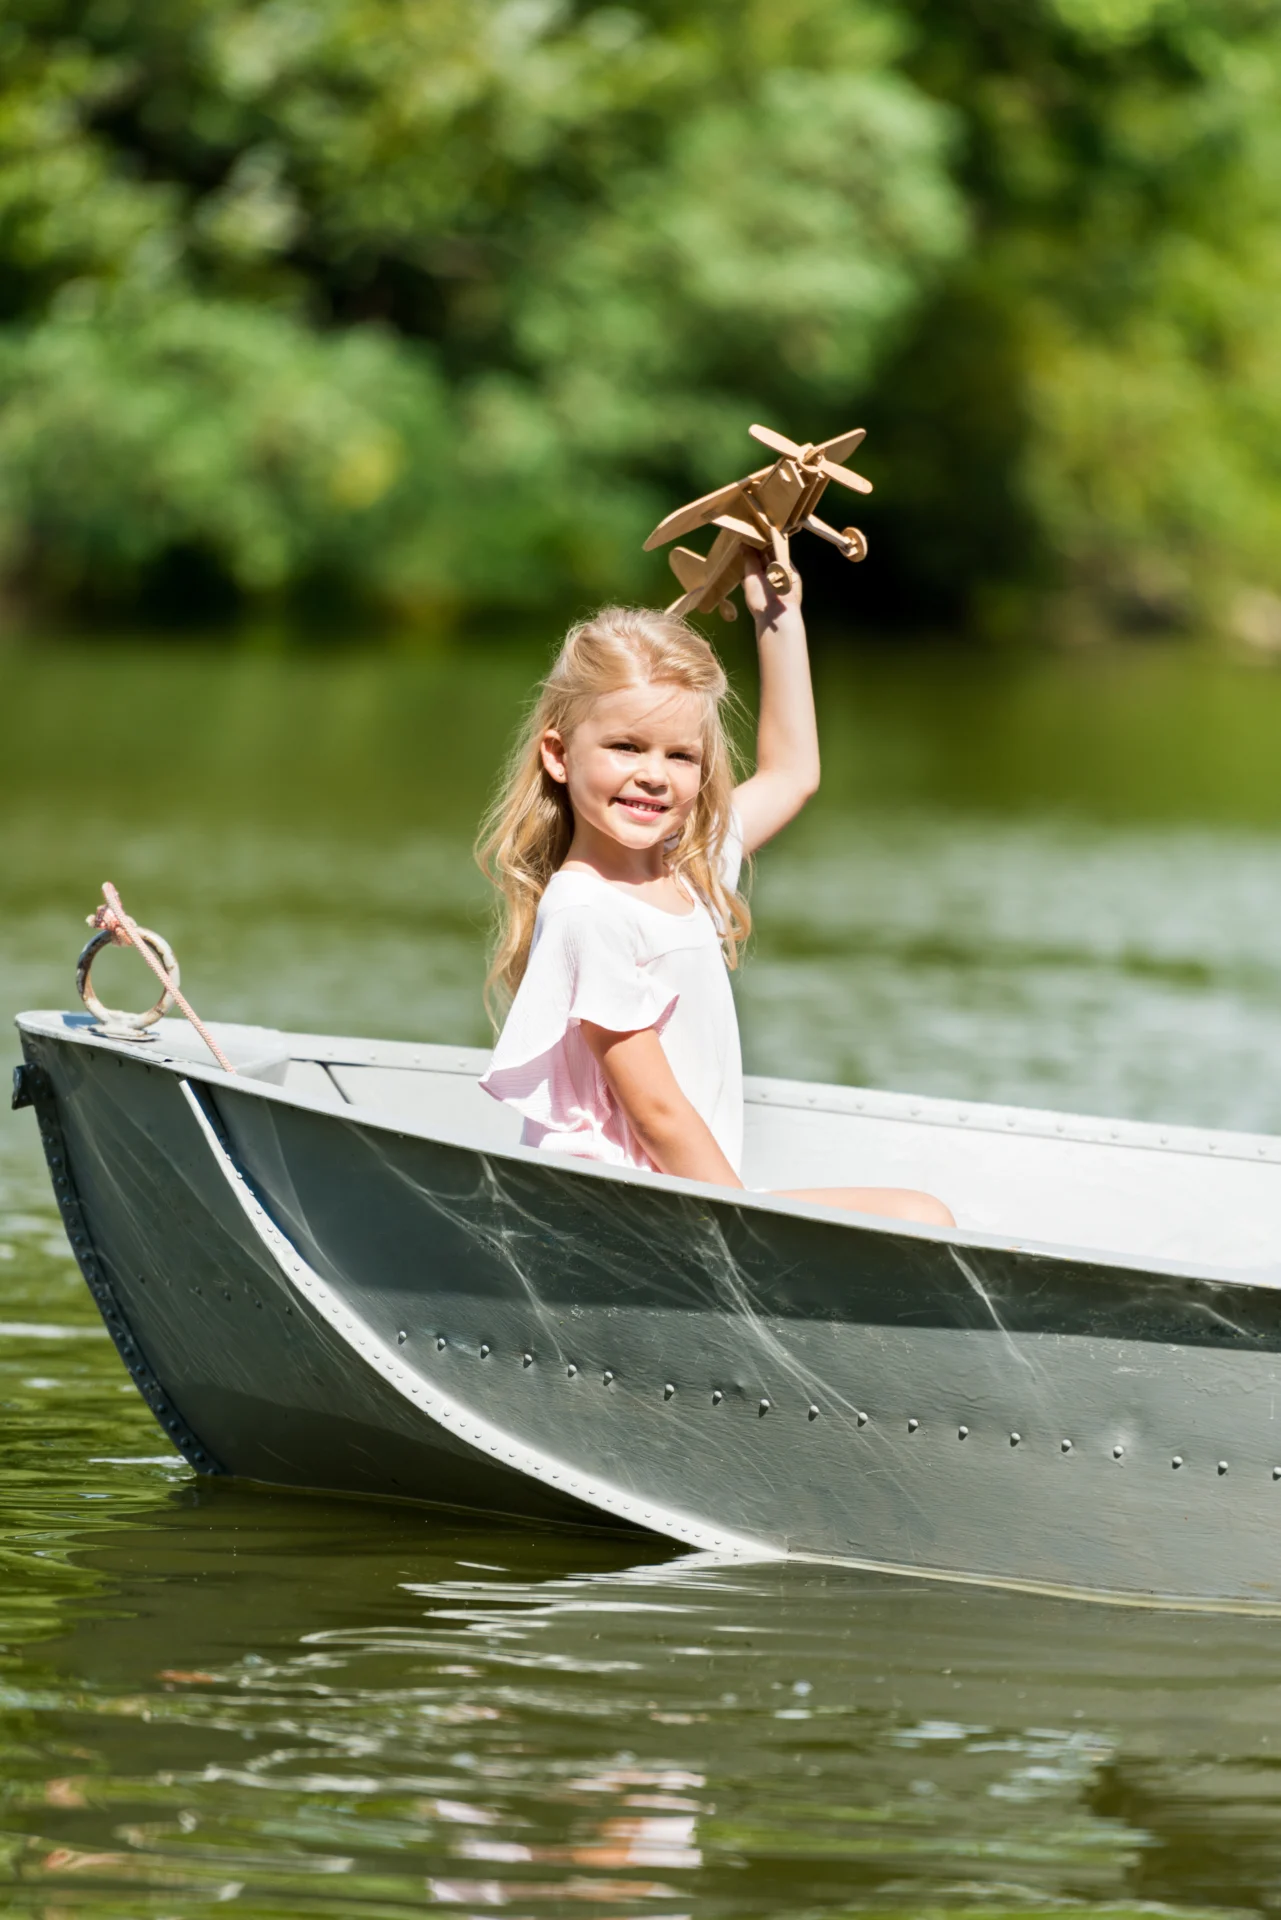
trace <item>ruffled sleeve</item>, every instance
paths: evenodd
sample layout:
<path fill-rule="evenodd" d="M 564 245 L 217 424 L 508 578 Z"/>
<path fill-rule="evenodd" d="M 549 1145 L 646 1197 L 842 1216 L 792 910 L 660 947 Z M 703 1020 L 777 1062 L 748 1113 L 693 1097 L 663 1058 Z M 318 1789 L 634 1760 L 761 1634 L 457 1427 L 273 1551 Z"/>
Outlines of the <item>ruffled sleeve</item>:
<path fill-rule="evenodd" d="M 661 1031 L 680 998 L 658 987 L 640 961 L 634 929 L 625 915 L 604 910 L 604 901 L 569 904 L 541 917 L 529 963 L 481 1085 L 489 1094 L 543 1125 L 564 1123 L 567 1095 L 573 1108 L 588 1094 L 588 1087 L 566 1085 L 566 1073 L 575 1084 L 590 1072 L 588 1061 L 573 1058 L 586 1048 L 574 1031 L 584 1021 L 614 1032 L 630 1032 L 652 1027 Z"/>

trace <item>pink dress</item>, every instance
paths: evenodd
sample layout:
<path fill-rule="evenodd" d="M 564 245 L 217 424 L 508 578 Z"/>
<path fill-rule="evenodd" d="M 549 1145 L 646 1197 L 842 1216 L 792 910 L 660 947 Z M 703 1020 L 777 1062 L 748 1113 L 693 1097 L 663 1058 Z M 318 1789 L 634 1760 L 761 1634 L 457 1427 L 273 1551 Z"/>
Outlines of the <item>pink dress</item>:
<path fill-rule="evenodd" d="M 554 874 L 540 902 L 529 964 L 480 1086 L 523 1115 L 523 1145 L 615 1164 L 653 1168 L 580 1032 L 582 1020 L 617 1033 L 654 1027 L 679 1085 L 736 1171 L 741 1167 L 743 1128 L 742 1069 L 736 1013 L 717 929 L 707 906 L 699 899 L 686 915 L 671 914 L 585 871 Z M 726 845 L 722 869 L 728 886 L 737 882 L 742 846 L 735 836 Z"/>

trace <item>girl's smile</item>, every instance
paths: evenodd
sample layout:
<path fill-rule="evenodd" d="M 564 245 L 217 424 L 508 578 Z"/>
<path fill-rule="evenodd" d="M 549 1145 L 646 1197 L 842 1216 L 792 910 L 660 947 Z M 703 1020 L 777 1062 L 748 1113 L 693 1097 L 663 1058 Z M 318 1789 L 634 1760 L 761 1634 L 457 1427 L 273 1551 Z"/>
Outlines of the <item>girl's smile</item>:
<path fill-rule="evenodd" d="M 703 777 L 702 733 L 705 722 L 705 702 L 699 694 L 671 685 L 640 685 L 602 696 L 566 740 L 555 730 L 544 735 L 541 748 L 544 767 L 552 778 L 568 788 L 575 824 L 574 858 L 605 858 L 610 864 L 633 870 L 636 880 L 662 873 L 664 843 L 681 830 L 698 797 Z"/>
<path fill-rule="evenodd" d="M 610 804 L 620 806 L 639 817 L 665 813 L 670 810 L 665 803 L 641 799 L 634 796 L 619 795 Z"/>

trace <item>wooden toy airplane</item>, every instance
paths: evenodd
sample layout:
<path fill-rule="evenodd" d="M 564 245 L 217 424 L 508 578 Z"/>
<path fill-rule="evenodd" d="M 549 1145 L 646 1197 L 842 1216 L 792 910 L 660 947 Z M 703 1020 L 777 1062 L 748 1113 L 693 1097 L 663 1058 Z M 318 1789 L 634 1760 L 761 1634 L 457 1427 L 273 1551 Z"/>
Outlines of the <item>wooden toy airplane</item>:
<path fill-rule="evenodd" d="M 667 610 L 675 615 L 718 608 L 723 618 L 733 621 L 738 613 L 728 597 L 743 578 L 747 552 L 754 550 L 770 556 L 765 574 L 778 593 L 787 591 L 794 582 L 788 541 L 795 532 L 805 529 L 834 544 L 850 562 L 859 562 L 867 555 L 867 540 L 856 527 L 838 531 L 817 517 L 814 510 L 830 481 L 864 494 L 872 492 L 871 482 L 838 463 L 862 442 L 866 431 L 858 429 L 817 445 L 799 446 L 762 425 L 751 425 L 751 436 L 780 455 L 772 466 L 761 469 L 671 513 L 643 543 L 647 551 L 708 523 L 720 530 L 706 557 L 679 545 L 669 556 L 670 564 L 685 591 Z"/>

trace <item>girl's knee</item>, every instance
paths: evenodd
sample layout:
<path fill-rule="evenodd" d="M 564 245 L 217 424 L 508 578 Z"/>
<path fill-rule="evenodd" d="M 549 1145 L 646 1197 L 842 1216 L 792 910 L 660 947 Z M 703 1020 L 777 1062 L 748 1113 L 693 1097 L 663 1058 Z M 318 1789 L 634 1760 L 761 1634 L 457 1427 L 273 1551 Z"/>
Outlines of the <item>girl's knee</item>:
<path fill-rule="evenodd" d="M 949 1208 L 938 1198 L 923 1191 L 908 1189 L 884 1189 L 868 1196 L 870 1203 L 867 1210 L 879 1213 L 889 1217 L 932 1226 L 953 1227 L 957 1224 Z"/>
<path fill-rule="evenodd" d="M 903 1217 L 918 1223 L 944 1227 L 955 1227 L 957 1223 L 950 1209 L 939 1198 L 924 1192 L 908 1190 L 903 1195 L 905 1206 Z"/>
<path fill-rule="evenodd" d="M 935 1196 L 918 1190 L 885 1188 L 824 1189 L 784 1190 L 781 1197 L 813 1202 L 886 1218 L 946 1228 L 955 1227 L 957 1223 L 949 1208 Z"/>

